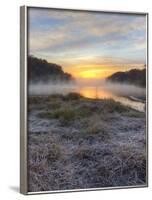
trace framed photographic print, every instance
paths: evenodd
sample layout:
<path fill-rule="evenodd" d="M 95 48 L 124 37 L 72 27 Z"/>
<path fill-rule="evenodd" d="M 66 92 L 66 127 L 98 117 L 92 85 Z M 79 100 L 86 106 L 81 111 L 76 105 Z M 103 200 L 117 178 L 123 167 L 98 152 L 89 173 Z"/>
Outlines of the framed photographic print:
<path fill-rule="evenodd" d="M 21 172 L 20 189 L 21 193 L 26 194 L 61 192 L 95 190 L 121 188 L 144 187 L 148 186 L 148 176 L 147 172 L 148 164 L 147 118 L 148 106 L 147 100 L 148 88 L 148 63 L 147 59 L 148 51 L 148 13 L 94 11 L 50 8 L 30 7 L 23 6 L 20 13 L 21 43 L 21 78 L 20 82 L 21 104 L 21 125 L 20 144 L 21 148 L 20 165 Z"/>

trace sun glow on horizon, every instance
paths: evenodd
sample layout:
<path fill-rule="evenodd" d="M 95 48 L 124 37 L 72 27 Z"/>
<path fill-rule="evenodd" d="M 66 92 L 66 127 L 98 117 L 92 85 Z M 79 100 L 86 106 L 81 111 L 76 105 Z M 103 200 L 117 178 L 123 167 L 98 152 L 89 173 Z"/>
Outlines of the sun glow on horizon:
<path fill-rule="evenodd" d="M 83 71 L 79 73 L 79 77 L 82 78 L 87 78 L 88 80 L 88 78 L 92 79 L 96 79 L 105 77 L 105 70 L 97 69 L 91 69 L 89 70 Z"/>
<path fill-rule="evenodd" d="M 71 74 L 74 78 L 79 79 L 103 79 L 119 71 L 128 71 L 132 69 L 132 65 L 123 67 L 121 66 L 111 65 L 106 66 L 100 65 L 102 66 L 96 65 L 83 66 L 77 65 L 79 66 L 63 67 L 63 69 L 64 71 Z M 140 69 L 142 69 L 144 68 L 142 64 L 141 65 L 137 65 L 139 66 L 134 68 Z"/>
<path fill-rule="evenodd" d="M 136 68 L 141 69 L 146 62 L 147 37 L 146 22 L 147 18 L 146 15 L 136 15 L 132 14 L 126 15 L 126 14 L 97 12 L 97 13 L 61 10 L 30 8 L 28 14 L 29 37 L 28 38 L 28 54 L 33 55 L 39 58 L 44 59 L 51 63 L 54 63 L 61 66 L 64 72 L 71 74 L 76 79 L 82 78 L 87 80 L 100 79 L 105 78 L 118 71 L 127 71 Z"/>

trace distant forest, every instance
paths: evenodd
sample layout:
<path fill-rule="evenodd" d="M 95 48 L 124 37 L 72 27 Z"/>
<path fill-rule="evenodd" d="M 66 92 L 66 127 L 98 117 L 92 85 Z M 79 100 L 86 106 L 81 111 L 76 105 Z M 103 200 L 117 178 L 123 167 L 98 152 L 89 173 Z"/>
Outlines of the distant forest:
<path fill-rule="evenodd" d="M 145 68 L 141 70 L 135 69 L 133 69 L 129 71 L 123 72 L 117 72 L 108 77 L 106 80 L 111 82 L 120 83 L 124 83 L 131 84 L 143 87 L 146 87 L 146 68 Z"/>
<path fill-rule="evenodd" d="M 56 82 L 61 81 L 65 82 L 74 81 L 74 79 L 71 74 L 67 73 L 64 72 L 61 66 L 56 64 L 47 62 L 46 60 L 37 58 L 33 56 L 28 56 L 28 78 L 30 82 L 47 82 L 52 81 Z"/>

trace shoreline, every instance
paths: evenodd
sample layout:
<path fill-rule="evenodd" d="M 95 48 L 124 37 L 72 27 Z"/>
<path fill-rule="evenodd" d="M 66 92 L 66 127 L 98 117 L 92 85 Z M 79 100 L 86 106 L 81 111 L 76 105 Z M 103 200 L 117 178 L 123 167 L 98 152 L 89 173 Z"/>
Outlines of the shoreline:
<path fill-rule="evenodd" d="M 143 106 L 145 107 L 146 102 L 146 97 L 143 97 L 139 98 L 135 96 L 131 96 L 127 95 L 129 96 L 121 95 L 122 96 L 116 95 L 117 99 L 116 101 L 116 99 L 111 97 L 112 98 L 94 98 L 86 97 L 80 94 L 80 93 L 75 93 L 80 95 L 85 99 L 96 100 L 111 99 L 115 100 L 113 101 L 119 102 L 125 106 L 129 106 L 129 107 L 139 111 L 141 112 L 145 112 L 145 109 L 143 110 L 138 109 L 140 108 L 136 109 L 138 108 L 132 106 L 128 104 L 128 105 L 124 103 L 123 102 L 118 100 L 118 98 L 126 98 L 124 99 L 128 100 L 132 101 L 133 104 L 135 102 L 144 104 Z M 55 94 L 56 95 L 60 95 L 65 96 L 69 94 L 70 93 L 74 93 L 76 92 L 69 92 L 66 94 L 59 93 L 49 94 L 33 94 L 35 95 L 30 94 L 29 97 L 29 98 L 32 97 L 48 97 Z M 141 100 L 144 99 L 145 99 L 145 100 Z M 131 105 L 131 102 L 130 103 Z"/>

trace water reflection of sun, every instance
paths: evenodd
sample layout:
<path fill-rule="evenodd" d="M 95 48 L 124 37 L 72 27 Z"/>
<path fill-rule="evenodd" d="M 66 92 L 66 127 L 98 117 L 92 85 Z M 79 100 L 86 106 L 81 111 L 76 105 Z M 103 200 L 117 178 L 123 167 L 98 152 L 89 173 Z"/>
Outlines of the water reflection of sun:
<path fill-rule="evenodd" d="M 79 93 L 84 96 L 90 98 L 96 99 L 97 98 L 102 98 L 100 99 L 107 98 L 112 98 L 113 94 L 108 91 L 104 90 L 103 88 L 101 89 L 102 88 L 92 87 L 81 87 L 83 88 L 79 88 Z"/>

